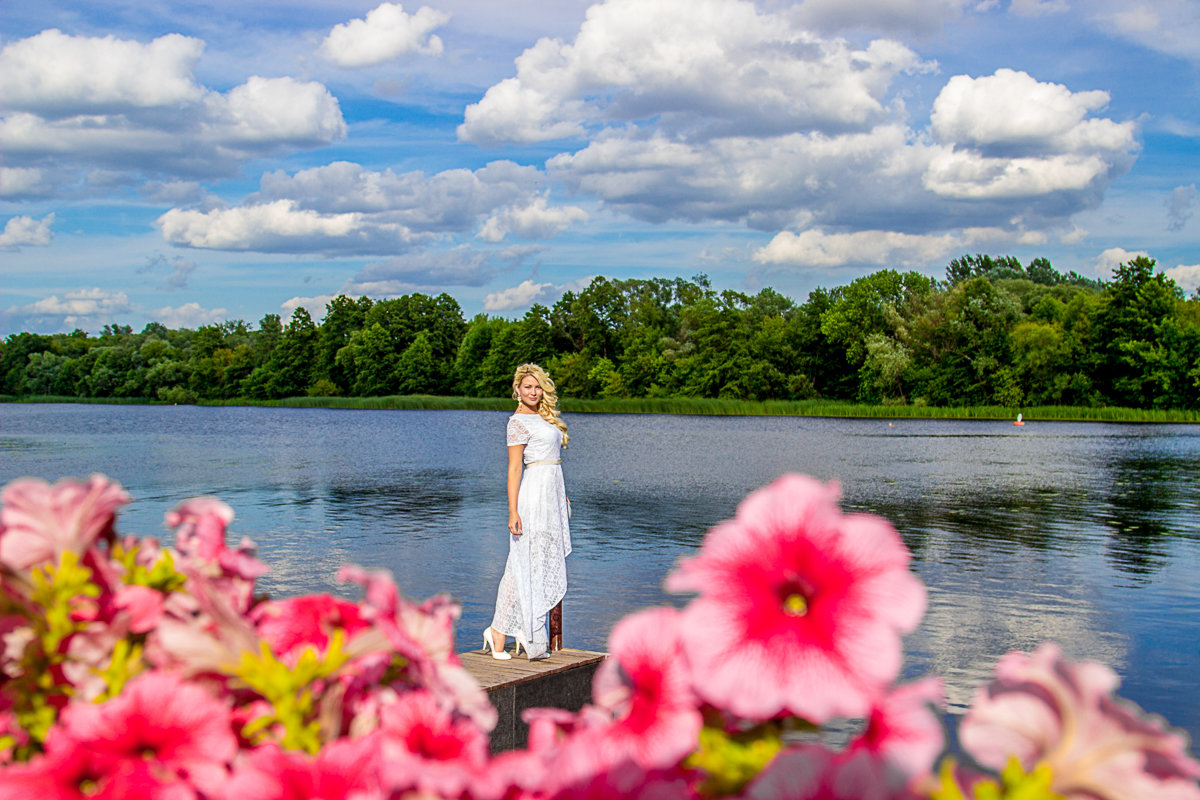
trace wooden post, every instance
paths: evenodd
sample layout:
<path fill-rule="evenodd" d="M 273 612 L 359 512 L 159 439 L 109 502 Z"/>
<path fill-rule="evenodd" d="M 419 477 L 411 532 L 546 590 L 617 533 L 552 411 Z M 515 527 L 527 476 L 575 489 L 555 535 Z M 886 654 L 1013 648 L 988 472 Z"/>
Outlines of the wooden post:
<path fill-rule="evenodd" d="M 562 615 L 562 604 L 561 601 L 549 612 L 549 651 L 556 651 L 562 650 L 562 636 L 563 632 Z"/>

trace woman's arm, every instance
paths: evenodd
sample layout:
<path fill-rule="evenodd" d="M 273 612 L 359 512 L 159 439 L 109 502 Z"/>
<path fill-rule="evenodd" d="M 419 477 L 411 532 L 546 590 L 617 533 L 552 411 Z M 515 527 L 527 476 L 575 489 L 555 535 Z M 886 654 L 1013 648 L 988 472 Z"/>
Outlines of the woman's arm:
<path fill-rule="evenodd" d="M 508 446 L 507 492 L 509 517 L 508 522 L 508 528 L 511 534 L 518 536 L 522 534 L 522 524 L 517 509 L 519 490 L 522 477 L 524 444 L 517 444 Z"/>

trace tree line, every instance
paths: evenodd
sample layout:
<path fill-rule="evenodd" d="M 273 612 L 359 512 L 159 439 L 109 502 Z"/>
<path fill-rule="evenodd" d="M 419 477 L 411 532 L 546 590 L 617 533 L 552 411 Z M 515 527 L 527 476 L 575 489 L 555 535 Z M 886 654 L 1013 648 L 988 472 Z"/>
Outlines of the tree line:
<path fill-rule="evenodd" d="M 943 406 L 1106 405 L 1140 408 L 1200 408 L 1200 293 L 1191 297 L 1144 256 L 1120 265 L 1109 282 L 1059 272 L 1043 257 L 1024 265 L 1011 256 L 966 255 L 949 263 L 944 280 L 886 268 L 832 289 L 817 288 L 800 304 L 767 287 L 755 294 L 713 289 L 707 277 L 616 280 L 600 277 L 548 307 L 536 304 L 519 320 L 479 314 L 467 321 L 454 298 L 416 293 L 388 300 L 339 296 L 329 302 L 320 324 L 301 306 L 285 325 L 278 314 L 267 314 L 254 330 L 241 320 L 173 331 L 154 321 L 135 334 L 129 326 L 109 324 L 98 335 L 13 333 L 0 344 L 0 395 L 147 399 L 173 403 L 217 399 L 422 394 L 507 397 L 514 366 L 530 360 L 547 367 L 565 398 L 694 397 L 748 399 L 822 399 Z"/>

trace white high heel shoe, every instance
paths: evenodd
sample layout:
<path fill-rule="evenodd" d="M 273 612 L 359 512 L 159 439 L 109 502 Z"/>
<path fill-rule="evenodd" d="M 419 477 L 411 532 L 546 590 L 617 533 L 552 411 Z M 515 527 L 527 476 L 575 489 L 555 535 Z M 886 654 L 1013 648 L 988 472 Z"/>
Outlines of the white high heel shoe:
<path fill-rule="evenodd" d="M 500 660 L 508 660 L 512 657 L 507 651 L 503 650 L 496 651 L 491 634 L 493 630 L 489 627 L 483 630 L 483 637 L 484 643 L 483 652 L 490 652 L 493 659 Z"/>
<path fill-rule="evenodd" d="M 548 650 L 542 652 L 538 655 L 532 655 L 527 643 L 520 637 L 516 637 L 516 653 L 518 656 L 523 648 L 529 661 L 536 661 L 548 659 L 551 656 Z"/>

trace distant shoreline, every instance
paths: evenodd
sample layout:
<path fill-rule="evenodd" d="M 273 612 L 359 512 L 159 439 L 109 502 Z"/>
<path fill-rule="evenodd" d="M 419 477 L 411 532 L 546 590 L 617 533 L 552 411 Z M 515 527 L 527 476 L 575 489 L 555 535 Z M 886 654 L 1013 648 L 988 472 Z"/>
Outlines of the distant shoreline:
<path fill-rule="evenodd" d="M 777 400 L 755 401 L 696 398 L 589 399 L 563 398 L 559 403 L 564 413 L 616 413 L 724 416 L 778 416 L 898 419 L 1014 420 L 1019 412 L 1026 421 L 1075 421 L 1153 423 L 1200 423 L 1200 410 L 1133 409 L 1118 407 L 1043 406 L 1014 408 L 994 406 L 940 407 L 917 405 L 878 405 L 822 400 L 790 401 Z M 194 404 L 205 406 L 248 406 L 305 408 L 426 410 L 510 410 L 515 403 L 511 399 L 417 395 L 378 397 L 297 397 L 274 400 L 206 400 Z M 63 403 L 131 405 L 169 405 L 162 402 L 136 398 L 91 398 L 48 396 L 0 396 L 0 403 Z"/>

